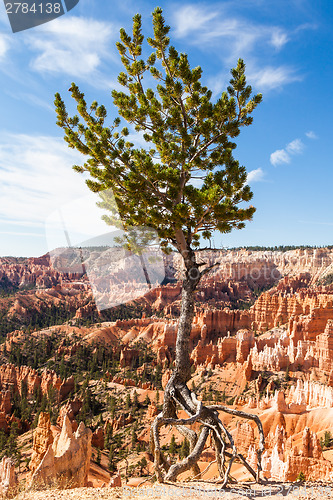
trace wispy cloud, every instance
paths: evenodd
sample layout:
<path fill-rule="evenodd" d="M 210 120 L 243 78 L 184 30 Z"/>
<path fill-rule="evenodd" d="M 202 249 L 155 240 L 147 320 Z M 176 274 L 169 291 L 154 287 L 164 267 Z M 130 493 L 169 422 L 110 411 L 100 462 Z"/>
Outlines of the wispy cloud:
<path fill-rule="evenodd" d="M 295 34 L 278 26 L 255 22 L 232 13 L 230 3 L 222 6 L 212 6 L 208 11 L 206 6 L 187 4 L 175 9 L 173 23 L 175 30 L 175 35 L 180 38 L 186 38 L 188 42 L 194 45 L 208 47 L 219 47 L 223 42 L 223 50 L 219 54 L 227 65 L 233 64 L 240 56 L 247 61 L 248 73 L 248 80 L 258 88 L 267 91 L 303 79 L 292 66 L 273 65 L 265 63 L 265 57 L 268 56 L 270 60 L 276 52 L 282 50 Z"/>
<path fill-rule="evenodd" d="M 290 163 L 290 157 L 287 152 L 283 149 L 279 150 L 277 150 L 270 155 L 270 161 L 273 166 L 276 166 L 280 164 L 286 163 Z"/>
<path fill-rule="evenodd" d="M 111 24 L 101 21 L 70 16 L 55 20 L 39 28 L 35 28 L 33 34 L 28 34 L 26 39 L 29 47 L 38 54 L 31 61 L 31 67 L 35 70 L 41 73 L 49 73 L 54 74 L 59 73 L 83 78 L 87 78 L 97 71 L 101 63 L 103 58 L 108 58 L 111 52 L 109 44 L 115 30 Z"/>
<path fill-rule="evenodd" d="M 263 179 L 264 175 L 264 171 L 260 168 L 256 169 L 255 169 L 249 172 L 247 176 L 247 182 L 250 183 L 260 181 Z"/>
<path fill-rule="evenodd" d="M 316 139 L 319 137 L 312 131 L 307 131 L 305 135 L 310 139 Z"/>
<path fill-rule="evenodd" d="M 0 219 L 11 223 L 22 224 L 26 227 L 36 227 L 44 225 L 45 216 L 61 204 L 87 193 L 83 181 L 70 167 L 75 163 L 82 163 L 83 157 L 66 146 L 63 140 L 53 137 L 31 135 L 0 133 L 0 176 L 1 194 Z"/>
<path fill-rule="evenodd" d="M 302 154 L 304 150 L 305 146 L 301 139 L 298 138 L 288 143 L 284 149 L 277 150 L 270 155 L 270 161 L 273 166 L 276 166 L 280 164 L 287 164 L 291 162 L 291 156 L 293 155 Z"/>
<path fill-rule="evenodd" d="M 290 154 L 300 154 L 302 153 L 304 149 L 304 145 L 302 141 L 300 139 L 296 139 L 287 144 L 286 149 Z"/>
<path fill-rule="evenodd" d="M 271 44 L 278 50 L 279 50 L 289 41 L 289 37 L 287 36 L 286 32 L 279 28 L 275 28 L 277 29 L 274 29 L 271 38 Z"/>
<path fill-rule="evenodd" d="M 233 61 L 240 52 L 250 52 L 258 40 L 264 38 L 271 39 L 271 31 L 268 32 L 267 28 L 252 23 L 244 19 L 229 15 L 226 11 L 221 8 L 215 9 L 211 8 L 208 14 L 205 7 L 196 6 L 189 4 L 176 9 L 174 14 L 175 36 L 181 38 L 190 37 L 191 43 L 196 45 L 207 44 L 216 44 L 218 39 L 223 39 L 225 53 L 228 54 L 227 59 Z"/>
<path fill-rule="evenodd" d="M 283 85 L 302 80 L 301 76 L 296 74 L 295 70 L 288 66 L 282 66 L 276 67 L 268 66 L 261 69 L 255 69 L 249 73 L 248 78 L 257 88 L 269 90 L 282 87 Z"/>
<path fill-rule="evenodd" d="M 0 216 L 0 230 L 4 234 L 15 236 L 37 235 L 36 230 L 41 232 L 37 234 L 46 235 L 50 251 L 57 246 L 66 245 L 64 228 L 70 233 L 71 242 L 82 242 L 90 237 L 105 233 L 111 230 L 101 219 L 103 212 L 95 203 L 100 200 L 98 195 L 90 192 L 84 182 L 86 175 L 80 176 L 70 168 L 75 164 L 82 164 L 87 158 L 77 152 L 68 148 L 63 139 L 50 136 L 44 136 L 1 133 L 0 138 L 0 179 L 1 193 Z"/>
<path fill-rule="evenodd" d="M 0 234 L 15 236 L 29 236 L 38 237 L 40 238 L 44 236 L 43 234 L 34 232 L 30 232 L 14 231 L 2 231 L 1 229 Z"/>
<path fill-rule="evenodd" d="M 202 8 L 190 5 L 186 5 L 178 9 L 175 13 L 175 21 L 176 29 L 175 33 L 177 37 L 184 37 L 194 31 L 197 31 L 201 29 L 205 30 L 206 25 L 212 20 L 217 18 L 219 13 L 216 11 L 212 11 L 208 12 L 203 9 Z"/>
<path fill-rule="evenodd" d="M 0 34 L 0 61 L 3 61 L 5 58 L 9 50 L 11 45 L 11 41 L 9 36 L 5 34 L 1 33 Z"/>

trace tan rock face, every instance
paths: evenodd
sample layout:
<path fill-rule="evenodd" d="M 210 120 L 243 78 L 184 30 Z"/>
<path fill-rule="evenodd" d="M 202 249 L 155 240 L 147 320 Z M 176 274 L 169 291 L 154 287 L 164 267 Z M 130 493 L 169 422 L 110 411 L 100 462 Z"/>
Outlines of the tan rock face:
<path fill-rule="evenodd" d="M 59 416 L 57 420 L 57 424 L 62 427 L 63 421 L 66 415 L 73 424 L 74 419 L 81 409 L 83 404 L 81 400 L 77 398 L 73 400 L 67 401 L 65 405 L 60 408 Z"/>
<path fill-rule="evenodd" d="M 152 401 L 148 407 L 148 408 L 146 416 L 147 420 L 150 419 L 154 418 L 158 413 L 158 409 L 156 403 Z"/>
<path fill-rule="evenodd" d="M 8 391 L 1 391 L 0 394 L 0 411 L 5 413 L 7 414 L 11 414 L 12 405 L 11 402 L 10 391 L 6 390 Z"/>
<path fill-rule="evenodd" d="M 255 442 L 254 437 L 254 432 L 253 427 L 247 421 L 242 421 L 237 423 L 236 429 L 233 437 L 234 437 L 235 444 L 238 450 L 243 453 L 246 453 L 250 447 L 254 445 Z"/>
<path fill-rule="evenodd" d="M 33 434 L 33 450 L 31 460 L 29 466 L 32 473 L 33 474 L 37 468 L 44 457 L 49 447 L 53 441 L 53 435 L 51 431 L 50 417 L 49 413 L 41 412 L 38 420 L 38 424 Z"/>
<path fill-rule="evenodd" d="M 117 474 L 117 475 L 111 478 L 108 486 L 111 487 L 121 487 L 122 485 L 121 477 L 120 474 Z"/>
<path fill-rule="evenodd" d="M 104 432 L 103 427 L 99 427 L 93 432 L 92 437 L 92 446 L 93 446 L 102 450 L 104 449 Z"/>
<path fill-rule="evenodd" d="M 52 485 L 56 485 L 60 488 L 70 488 L 87 486 L 87 482 L 91 453 L 91 447 L 92 431 L 81 422 L 76 432 L 73 434 L 70 421 L 66 415 L 63 422 L 61 433 L 56 436 L 52 445 L 49 446 L 42 460 L 32 476 L 30 486 L 37 489 Z"/>
<path fill-rule="evenodd" d="M 12 498 L 17 492 L 18 483 L 17 478 L 15 471 L 15 462 L 10 458 L 4 457 L 0 462 L 0 498 Z"/>
<path fill-rule="evenodd" d="M 290 439 L 287 439 L 283 429 L 278 429 L 275 433 L 275 442 L 272 451 L 266 450 L 262 458 L 263 473 L 266 478 L 271 478 L 278 481 L 295 481 L 300 472 L 304 474 L 306 479 L 315 481 L 317 480 L 332 481 L 333 477 L 333 464 L 329 461 L 324 459 L 322 453 L 318 438 L 315 433 L 311 432 L 306 426 L 303 432 L 301 449 L 292 446 Z M 252 466 L 256 469 L 255 456 L 255 449 L 252 445 L 248 452 L 248 459 Z"/>
<path fill-rule="evenodd" d="M 2 392 L 2 400 L 4 403 L 6 408 L 9 408 L 10 398 L 10 394 L 17 392 L 21 394 L 22 386 L 26 385 L 28 395 L 33 395 L 34 390 L 40 387 L 43 394 L 47 394 L 50 388 L 54 389 L 56 394 L 60 399 L 66 397 L 74 387 L 74 379 L 71 377 L 64 381 L 52 370 L 44 369 L 40 376 L 33 368 L 26 366 L 18 367 L 12 364 L 5 364 L 0 366 L 0 389 Z"/>

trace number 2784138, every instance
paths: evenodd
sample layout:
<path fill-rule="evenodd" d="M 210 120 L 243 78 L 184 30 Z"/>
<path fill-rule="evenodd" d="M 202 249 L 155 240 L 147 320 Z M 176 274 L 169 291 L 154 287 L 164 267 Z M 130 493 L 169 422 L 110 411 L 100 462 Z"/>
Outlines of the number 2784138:
<path fill-rule="evenodd" d="M 16 14 L 20 13 L 25 14 L 58 14 L 62 13 L 61 3 L 39 3 L 37 2 L 29 5 L 28 3 L 24 2 L 7 2 L 6 5 L 6 10 L 7 14 Z"/>

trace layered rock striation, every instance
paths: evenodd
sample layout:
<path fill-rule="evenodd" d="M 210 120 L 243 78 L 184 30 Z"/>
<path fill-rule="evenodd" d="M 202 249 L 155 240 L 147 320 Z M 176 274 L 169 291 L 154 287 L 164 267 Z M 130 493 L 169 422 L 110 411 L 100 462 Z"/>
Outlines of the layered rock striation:
<path fill-rule="evenodd" d="M 65 416 L 60 434 L 56 435 L 52 444 L 49 445 L 44 455 L 36 469 L 33 472 L 30 483 L 30 487 L 36 489 L 42 489 L 48 486 L 56 486 L 60 489 L 87 486 L 88 482 L 88 473 L 90 465 L 91 449 L 92 431 L 81 422 L 75 433 L 73 433 L 71 423 L 67 416 Z"/>

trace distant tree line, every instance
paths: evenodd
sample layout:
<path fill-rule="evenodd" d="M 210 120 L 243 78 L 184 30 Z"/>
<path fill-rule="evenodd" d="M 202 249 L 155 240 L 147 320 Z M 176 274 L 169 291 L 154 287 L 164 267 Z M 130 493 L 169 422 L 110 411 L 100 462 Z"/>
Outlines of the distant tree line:
<path fill-rule="evenodd" d="M 250 251 L 273 251 L 286 252 L 291 250 L 302 249 L 312 249 L 325 248 L 332 249 L 333 245 L 323 245 L 319 246 L 315 245 L 290 245 L 268 246 L 262 246 L 256 245 L 258 246 L 250 246 L 232 247 L 225 249 L 228 250 L 240 250 L 244 249 Z"/>

